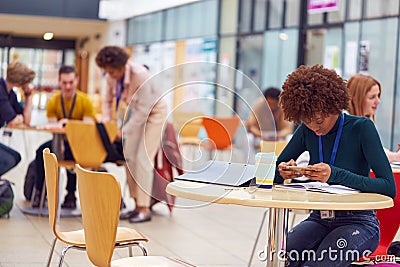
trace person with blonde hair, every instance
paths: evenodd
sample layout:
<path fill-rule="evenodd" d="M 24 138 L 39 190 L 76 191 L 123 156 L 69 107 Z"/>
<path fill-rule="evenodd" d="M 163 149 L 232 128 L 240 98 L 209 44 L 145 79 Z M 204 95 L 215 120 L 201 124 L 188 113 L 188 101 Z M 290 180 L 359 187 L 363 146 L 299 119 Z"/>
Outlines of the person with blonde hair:
<path fill-rule="evenodd" d="M 375 115 L 378 107 L 380 103 L 381 89 L 381 85 L 378 80 L 373 77 L 369 75 L 360 74 L 356 74 L 351 76 L 347 83 L 347 87 L 351 98 L 349 105 L 349 113 L 353 115 L 365 117 L 370 118 L 375 124 Z M 400 161 L 400 152 L 393 152 L 386 148 L 384 148 L 387 156 L 390 162 L 396 162 Z"/>
<path fill-rule="evenodd" d="M 33 89 L 31 83 L 35 76 L 35 72 L 29 68 L 24 64 L 20 62 L 11 62 L 7 68 L 7 75 L 5 79 L 3 78 L 0 79 L 0 127 L 7 125 L 17 125 L 24 124 L 29 125 L 31 116 L 32 104 L 31 98 Z M 7 172 L 18 164 L 21 159 L 20 154 L 16 151 L 5 145 L 0 142 L 0 176 Z M 15 87 L 21 87 L 25 97 L 24 107 L 18 102 L 17 97 L 13 89 Z"/>

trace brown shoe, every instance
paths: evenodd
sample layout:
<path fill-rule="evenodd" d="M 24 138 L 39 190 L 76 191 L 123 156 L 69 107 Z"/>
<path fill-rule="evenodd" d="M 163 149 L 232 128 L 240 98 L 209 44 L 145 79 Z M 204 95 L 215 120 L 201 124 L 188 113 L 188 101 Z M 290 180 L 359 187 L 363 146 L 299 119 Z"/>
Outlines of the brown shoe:
<path fill-rule="evenodd" d="M 66 209 L 76 209 L 76 198 L 74 194 L 72 194 L 68 193 L 65 197 L 64 202 L 61 206 L 61 208 Z"/>

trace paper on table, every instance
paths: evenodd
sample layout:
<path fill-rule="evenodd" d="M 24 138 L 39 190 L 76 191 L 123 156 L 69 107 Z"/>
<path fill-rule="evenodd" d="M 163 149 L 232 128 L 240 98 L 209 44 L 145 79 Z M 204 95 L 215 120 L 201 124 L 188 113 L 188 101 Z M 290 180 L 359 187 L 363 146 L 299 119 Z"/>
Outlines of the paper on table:
<path fill-rule="evenodd" d="M 360 191 L 352 188 L 341 185 L 330 185 L 326 183 L 316 182 L 308 182 L 306 183 L 292 183 L 280 185 L 276 185 L 275 188 L 283 188 L 293 190 L 303 190 L 317 192 L 329 193 L 336 194 L 350 194 L 359 193 Z"/>

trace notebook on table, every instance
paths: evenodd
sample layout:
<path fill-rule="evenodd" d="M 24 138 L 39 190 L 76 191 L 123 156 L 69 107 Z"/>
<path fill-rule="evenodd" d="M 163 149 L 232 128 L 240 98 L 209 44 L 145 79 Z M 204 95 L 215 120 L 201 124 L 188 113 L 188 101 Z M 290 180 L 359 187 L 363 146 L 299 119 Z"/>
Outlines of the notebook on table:
<path fill-rule="evenodd" d="M 176 180 L 182 180 L 214 184 L 233 186 L 240 186 L 244 187 L 246 186 L 255 185 L 255 176 L 256 166 L 251 164 L 236 163 L 219 161 L 207 161 L 195 169 L 187 172 L 182 175 L 175 177 Z"/>

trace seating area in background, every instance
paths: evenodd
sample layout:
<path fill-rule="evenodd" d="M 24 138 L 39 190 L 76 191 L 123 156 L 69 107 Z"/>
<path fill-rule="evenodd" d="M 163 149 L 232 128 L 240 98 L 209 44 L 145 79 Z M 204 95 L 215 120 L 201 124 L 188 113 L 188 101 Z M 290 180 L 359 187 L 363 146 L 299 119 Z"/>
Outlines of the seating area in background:
<path fill-rule="evenodd" d="M 57 228 L 57 220 L 59 208 L 59 186 L 58 163 L 55 154 L 51 153 L 49 149 L 44 149 L 43 154 L 45 167 L 46 183 L 46 188 L 48 197 L 48 201 L 49 223 L 53 233 L 55 235 L 49 255 L 47 265 L 49 267 L 57 239 L 67 245 L 63 250 L 60 256 L 59 262 L 59 266 L 62 266 L 65 255 L 70 248 L 85 250 L 87 246 L 83 228 L 73 231 L 59 231 Z M 129 247 L 129 255 L 132 256 L 132 246 L 136 246 L 140 248 L 144 256 L 148 254 L 141 242 L 146 242 L 149 240 L 143 235 L 134 229 L 125 227 L 116 227 L 115 232 L 116 237 L 113 244 L 113 247 Z M 95 190 L 92 190 L 91 193 L 96 195 L 99 193 Z M 92 206 L 97 206 L 98 202 L 92 202 Z M 116 218 L 118 223 L 119 209 L 120 207 L 118 205 L 118 214 Z M 105 193 L 104 197 L 108 199 L 109 194 Z M 119 201 L 121 201 L 121 196 L 119 196 Z"/>

